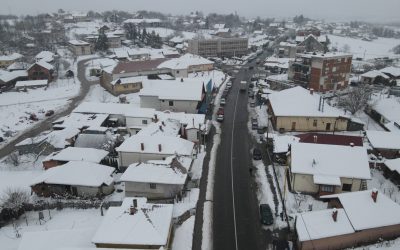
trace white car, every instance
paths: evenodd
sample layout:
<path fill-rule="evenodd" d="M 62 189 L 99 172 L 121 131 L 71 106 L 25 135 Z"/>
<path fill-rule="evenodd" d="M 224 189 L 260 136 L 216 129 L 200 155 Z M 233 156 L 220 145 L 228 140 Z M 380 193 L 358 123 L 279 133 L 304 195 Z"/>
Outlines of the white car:
<path fill-rule="evenodd" d="M 226 103 L 226 99 L 225 98 L 221 98 L 220 103 L 221 106 L 224 106 Z"/>

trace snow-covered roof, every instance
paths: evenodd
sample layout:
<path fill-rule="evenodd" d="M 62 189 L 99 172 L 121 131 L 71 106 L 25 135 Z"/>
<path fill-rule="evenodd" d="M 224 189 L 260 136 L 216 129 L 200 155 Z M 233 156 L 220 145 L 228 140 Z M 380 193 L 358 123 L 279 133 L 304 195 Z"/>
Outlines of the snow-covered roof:
<path fill-rule="evenodd" d="M 400 174 L 400 158 L 396 158 L 398 159 L 387 159 L 384 164 L 392 171 L 395 171 Z"/>
<path fill-rule="evenodd" d="M 274 143 L 274 148 L 273 152 L 276 153 L 284 153 L 288 152 L 289 145 L 300 140 L 300 138 L 294 136 L 288 135 L 282 135 L 269 133 L 269 137 L 273 139 Z"/>
<path fill-rule="evenodd" d="M 188 78 L 184 78 L 182 83 L 181 79 L 171 80 L 147 80 L 142 83 L 143 87 L 140 92 L 138 96 L 158 96 L 159 99 L 166 100 L 181 100 L 198 101 L 202 100 L 203 88 L 204 83 L 202 79 Z"/>
<path fill-rule="evenodd" d="M 376 203 L 371 196 L 373 190 L 367 190 L 365 191 L 353 192 L 329 195 L 319 197 L 323 199 L 328 198 L 338 198 L 349 220 L 356 231 L 387 226 L 400 224 L 400 205 L 395 202 L 380 192 L 378 192 Z"/>
<path fill-rule="evenodd" d="M 24 62 L 15 62 L 13 63 L 7 67 L 7 70 L 10 71 L 20 70 L 24 70 L 28 69 L 30 65 L 28 63 Z"/>
<path fill-rule="evenodd" d="M 110 115 L 106 114 L 97 114 L 75 113 L 71 113 L 70 115 L 60 118 L 57 120 L 53 122 L 53 128 L 57 128 L 57 129 L 69 127 L 74 127 L 80 129 L 86 128 L 89 127 L 97 127 L 101 126 L 108 117 Z"/>
<path fill-rule="evenodd" d="M 301 242 L 305 241 L 314 240 L 330 237 L 341 235 L 354 233 L 355 231 L 346 215 L 344 209 L 336 209 L 337 213 L 337 221 L 333 220 L 332 214 L 334 210 L 332 209 L 324 209 L 326 210 L 313 211 L 297 214 L 296 227 L 296 231 Z"/>
<path fill-rule="evenodd" d="M 133 77 L 129 77 L 119 78 L 112 81 L 111 82 L 110 84 L 112 85 L 121 84 L 121 85 L 133 83 L 140 83 L 144 81 L 145 80 L 147 80 L 147 76 L 135 76 Z"/>
<path fill-rule="evenodd" d="M 51 168 L 47 170 L 42 174 L 36 178 L 32 181 L 31 186 L 42 183 L 48 184 L 65 185 L 82 186 L 95 187 L 99 187 L 103 185 L 110 185 L 113 181 L 112 174 L 115 170 L 115 168 L 107 166 L 89 162 L 79 161 L 71 161 L 66 164 Z"/>
<path fill-rule="evenodd" d="M 86 46 L 90 45 L 89 43 L 81 40 L 70 40 L 68 43 L 74 46 Z"/>
<path fill-rule="evenodd" d="M 160 119 L 170 119 L 179 120 L 180 124 L 186 125 L 185 129 L 198 128 L 203 129 L 205 125 L 206 120 L 204 114 L 193 114 L 181 112 L 160 112 L 161 111 L 157 112 L 157 114 Z"/>
<path fill-rule="evenodd" d="M 400 75 L 400 68 L 398 67 L 397 67 L 389 66 L 391 67 L 387 67 L 380 70 L 382 73 L 386 73 L 391 75 L 395 77 L 399 77 Z"/>
<path fill-rule="evenodd" d="M 17 81 L 15 85 L 15 87 L 26 87 L 24 86 L 31 87 L 40 86 L 44 86 L 48 84 L 48 80 L 28 80 L 26 81 Z"/>
<path fill-rule="evenodd" d="M 100 163 L 102 159 L 104 159 L 108 154 L 108 152 L 104 150 L 90 148 L 68 147 L 58 152 L 55 152 L 46 157 L 43 161 L 55 160 L 58 161 L 83 161 L 95 163 Z"/>
<path fill-rule="evenodd" d="M 27 77 L 28 75 L 27 71 L 25 70 L 21 70 L 9 71 L 1 70 L 0 68 L 0 80 L 6 83 L 20 77 Z"/>
<path fill-rule="evenodd" d="M 135 106 L 130 104 L 108 103 L 85 102 L 83 102 L 72 112 L 76 113 L 80 113 L 99 114 L 105 114 L 124 115 L 134 117 L 140 117 L 151 118 L 154 116 L 155 110 L 150 108 L 138 108 Z"/>
<path fill-rule="evenodd" d="M 213 28 L 216 29 L 221 29 L 225 28 L 225 24 L 214 24 Z"/>
<path fill-rule="evenodd" d="M 335 182 L 337 183 L 337 179 L 334 180 L 329 178 L 343 177 L 365 179 L 371 179 L 371 177 L 368 160 L 367 150 L 363 147 L 356 147 L 335 145 L 304 143 L 291 143 L 291 172 L 298 174 L 307 174 L 317 176 L 317 180 L 321 180 Z"/>
<path fill-rule="evenodd" d="M 280 58 L 273 56 L 266 58 L 264 66 L 269 67 L 274 67 L 283 68 L 287 69 L 289 66 L 289 61 L 294 59 L 292 58 Z"/>
<path fill-rule="evenodd" d="M 383 116 L 388 120 L 392 121 L 396 121 L 400 120 L 400 104 L 399 99 L 395 98 L 384 98 L 386 99 L 381 99 L 376 101 L 373 106 L 372 108 L 377 112 Z"/>
<path fill-rule="evenodd" d="M 103 243 L 106 244 L 141 245 L 148 245 L 163 246 L 167 244 L 169 236 L 172 221 L 173 205 L 171 204 L 155 204 L 147 203 L 147 198 L 125 198 L 121 207 L 110 207 L 107 212 L 100 226 L 92 239 L 95 244 Z M 129 213 L 130 208 L 133 204 L 133 199 L 137 199 L 137 211 L 133 214 Z"/>
<path fill-rule="evenodd" d="M 336 108 L 332 107 L 325 103 L 323 112 L 318 110 L 320 99 L 320 95 L 315 93 L 311 94 L 309 90 L 307 90 L 299 86 L 292 88 L 273 93 L 269 95 L 269 99 L 275 116 L 286 116 L 315 117 L 345 117 L 344 113 Z"/>
<path fill-rule="evenodd" d="M 174 155 L 174 154 L 190 156 L 192 154 L 194 143 L 184 139 L 176 137 L 166 136 L 146 136 L 134 135 L 129 138 L 122 143 L 116 150 L 119 152 L 129 152 L 142 153 L 153 154 Z M 141 149 L 141 144 L 145 145 L 144 146 L 144 150 Z"/>
<path fill-rule="evenodd" d="M 124 23 L 129 23 L 138 24 L 145 23 L 149 24 L 154 23 L 161 23 L 162 21 L 161 19 L 153 18 L 152 19 L 148 18 L 143 18 L 145 19 L 128 19 L 123 22 Z"/>
<path fill-rule="evenodd" d="M 392 132 L 380 131 L 376 131 L 368 130 L 367 132 L 366 130 L 367 137 L 373 148 L 380 149 L 385 149 L 400 150 L 400 133 Z"/>
<path fill-rule="evenodd" d="M 54 58 L 55 54 L 49 51 L 42 51 L 36 55 L 35 58 L 38 61 L 44 60 L 42 61 L 46 62 L 50 62 L 54 60 Z"/>
<path fill-rule="evenodd" d="M 90 240 L 90 238 L 95 232 L 95 228 L 86 228 L 82 229 L 75 228 L 73 229 L 51 230 L 36 231 L 30 232 L 24 232 L 20 243 L 19 244 L 18 250 L 59 250 L 62 246 L 64 250 L 68 248 L 75 249 L 79 249 L 85 247 L 89 248 L 94 246 L 93 245 Z"/>
<path fill-rule="evenodd" d="M 175 70 L 182 69 L 188 69 L 190 66 L 207 65 L 215 63 L 211 61 L 198 55 L 194 55 L 189 53 L 187 53 L 178 58 L 174 58 L 166 61 L 157 66 L 159 67 L 157 68 L 162 68 L 177 69 Z"/>
<path fill-rule="evenodd" d="M 52 65 L 48 63 L 44 60 L 39 60 L 41 61 L 38 61 L 30 66 L 28 69 L 28 70 L 34 66 L 34 65 L 38 65 L 44 68 L 49 70 L 53 70 L 54 69 L 53 65 Z"/>
<path fill-rule="evenodd" d="M 314 38 L 316 40 L 321 43 L 327 42 L 326 41 L 326 36 L 319 36 L 317 37 L 312 34 L 310 34 L 306 36 L 296 36 L 296 39 L 295 37 L 296 42 L 300 43 L 304 41 L 310 37 Z"/>
<path fill-rule="evenodd" d="M 62 149 L 71 144 L 67 140 L 72 138 L 76 136 L 80 133 L 80 130 L 76 128 L 71 127 L 67 127 L 61 130 L 55 130 L 47 134 L 47 142 L 52 145 L 57 149 Z"/>
<path fill-rule="evenodd" d="M 372 70 L 370 71 L 369 71 L 361 75 L 361 77 L 370 78 L 375 78 L 379 76 L 385 79 L 389 79 L 389 76 L 388 76 L 380 71 L 376 70 Z"/>
<path fill-rule="evenodd" d="M 17 60 L 23 57 L 24 56 L 18 53 L 13 53 L 9 55 L 0 55 L 0 61 L 12 61 Z"/>
<path fill-rule="evenodd" d="M 156 123 L 152 123 L 145 127 L 140 130 L 137 134 L 137 135 L 144 136 L 160 136 L 158 135 L 166 136 L 170 136 L 177 137 L 181 128 L 181 124 L 180 124 L 179 120 L 171 119 L 167 119 L 165 120 L 159 121 Z"/>
<path fill-rule="evenodd" d="M 311 58 L 326 59 L 341 58 L 350 57 L 354 56 L 352 54 L 340 52 L 328 52 L 326 53 L 298 53 L 297 55 L 304 58 Z"/>
<path fill-rule="evenodd" d="M 161 161 L 158 163 L 135 163 L 130 165 L 121 177 L 119 181 L 131 182 L 148 183 L 171 184 L 182 185 L 186 182 L 188 170 L 181 165 L 178 160 L 175 160 L 175 156 L 171 156 L 169 162 L 165 162 Z"/>

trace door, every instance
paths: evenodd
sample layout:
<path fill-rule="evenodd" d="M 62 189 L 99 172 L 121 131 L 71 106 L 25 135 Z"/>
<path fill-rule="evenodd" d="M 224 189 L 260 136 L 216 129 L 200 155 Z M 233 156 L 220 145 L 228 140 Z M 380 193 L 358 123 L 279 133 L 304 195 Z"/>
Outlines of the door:
<path fill-rule="evenodd" d="M 292 126 L 291 129 L 292 131 L 296 130 L 296 122 L 292 122 Z"/>
<path fill-rule="evenodd" d="M 326 125 L 326 129 L 327 131 L 331 130 L 331 123 L 327 123 Z"/>

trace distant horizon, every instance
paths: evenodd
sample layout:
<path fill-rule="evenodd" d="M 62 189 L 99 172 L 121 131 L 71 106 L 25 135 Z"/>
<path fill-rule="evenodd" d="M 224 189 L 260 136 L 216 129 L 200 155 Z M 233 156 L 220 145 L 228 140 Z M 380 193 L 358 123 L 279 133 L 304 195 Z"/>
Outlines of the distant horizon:
<path fill-rule="evenodd" d="M 400 9 L 400 1 L 396 0 L 374 1 L 376 0 L 336 0 L 334 5 L 328 7 L 328 3 L 321 3 L 321 0 L 280 0 L 279 2 L 271 0 L 259 0 L 241 1 L 221 0 L 217 1 L 213 0 L 204 0 L 200 2 L 191 0 L 171 0 L 167 2 L 162 0 L 135 0 L 134 2 L 129 0 L 116 0 L 111 3 L 105 0 L 89 0 L 85 1 L 73 0 L 66 1 L 54 0 L 0 0 L 0 4 L 4 7 L 0 9 L 0 14 L 6 15 L 9 14 L 18 16 L 27 15 L 34 15 L 46 13 L 55 13 L 60 8 L 66 11 L 70 11 L 87 12 L 91 10 L 97 12 L 103 12 L 109 10 L 118 10 L 130 12 L 135 12 L 140 10 L 155 11 L 165 14 L 178 15 L 186 15 L 191 12 L 200 11 L 206 15 L 210 13 L 226 14 L 235 13 L 242 17 L 249 19 L 260 17 L 261 18 L 274 18 L 280 20 L 286 20 L 302 14 L 306 17 L 316 20 L 321 20 L 329 22 L 338 22 L 361 21 L 384 24 L 395 23 L 400 23 L 400 15 L 397 14 Z"/>

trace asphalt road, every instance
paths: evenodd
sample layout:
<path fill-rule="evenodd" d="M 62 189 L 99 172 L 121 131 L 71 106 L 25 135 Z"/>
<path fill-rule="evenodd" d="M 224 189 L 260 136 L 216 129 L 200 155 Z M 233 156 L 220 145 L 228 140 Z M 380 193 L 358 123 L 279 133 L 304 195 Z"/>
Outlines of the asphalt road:
<path fill-rule="evenodd" d="M 12 141 L 0 149 L 0 158 L 2 158 L 9 154 L 15 150 L 15 145 L 24 140 L 28 138 L 34 137 L 38 135 L 43 132 L 52 128 L 52 122 L 53 122 L 60 118 L 70 114 L 76 107 L 84 98 L 87 94 L 89 92 L 90 86 L 98 83 L 98 81 L 87 81 L 85 75 L 85 71 L 86 67 L 83 65 L 87 62 L 93 59 L 86 59 L 88 60 L 83 60 L 79 62 L 77 66 L 78 68 L 78 73 L 77 77 L 81 83 L 81 87 L 78 95 L 70 100 L 67 107 L 60 112 L 44 120 L 38 122 L 33 128 L 26 132 L 21 134 Z"/>
<path fill-rule="evenodd" d="M 240 81 L 249 79 L 252 71 L 244 69 L 251 65 L 254 66 L 254 62 L 244 66 L 237 74 L 231 90 L 227 99 L 227 103 L 225 107 L 225 118 L 222 125 L 221 143 L 218 152 L 215 176 L 214 192 L 213 229 L 213 249 L 217 250 L 228 249 L 236 250 L 247 249 L 255 250 L 260 249 L 265 250 L 270 243 L 271 239 L 267 231 L 263 230 L 260 223 L 258 203 L 255 189 L 254 180 L 250 173 L 249 169 L 252 165 L 250 151 L 252 147 L 252 140 L 249 134 L 247 125 L 248 119 L 248 97 L 247 92 L 239 92 Z"/>

